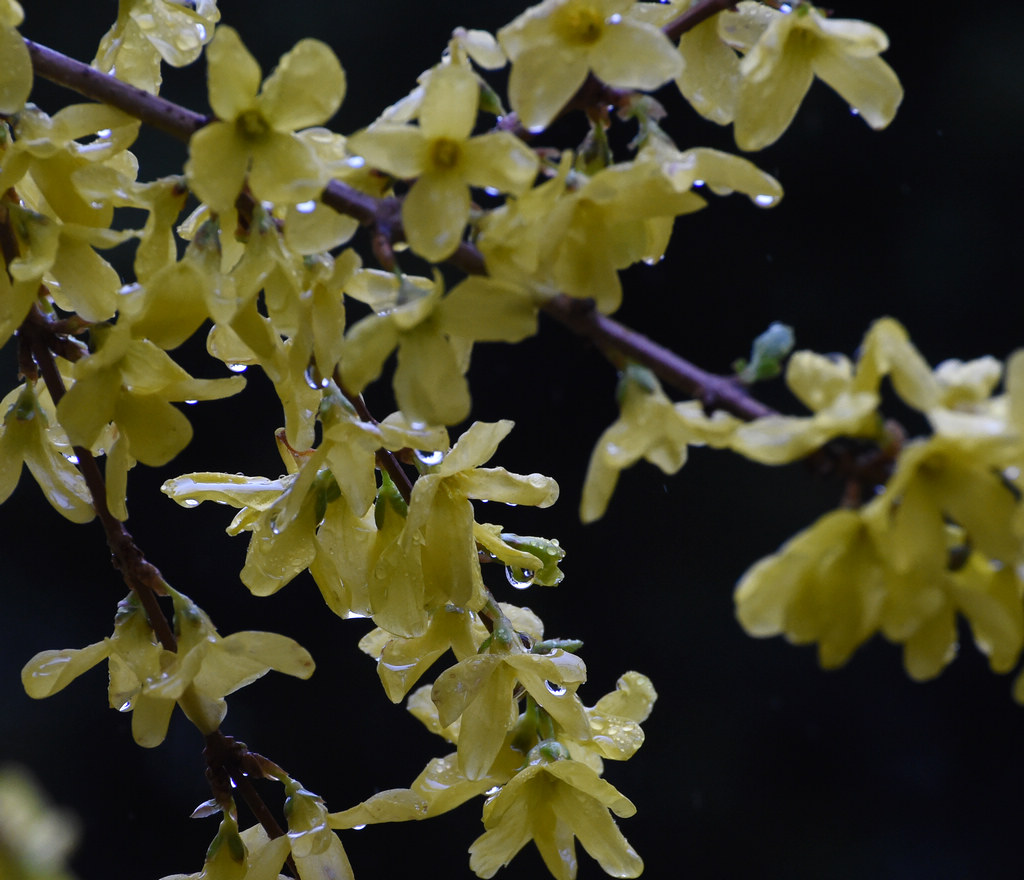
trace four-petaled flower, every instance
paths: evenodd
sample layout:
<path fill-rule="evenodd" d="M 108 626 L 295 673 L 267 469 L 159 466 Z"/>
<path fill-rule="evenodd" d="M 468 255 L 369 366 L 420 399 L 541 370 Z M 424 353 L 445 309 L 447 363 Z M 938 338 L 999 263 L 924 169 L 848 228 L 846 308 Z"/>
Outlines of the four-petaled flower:
<path fill-rule="evenodd" d="M 546 0 L 527 10 L 497 34 L 499 42 L 513 63 L 508 88 L 510 101 L 522 124 L 530 131 L 537 132 L 545 129 L 583 83 L 590 72 L 610 86 L 634 89 L 655 89 L 679 75 L 683 62 L 667 37 L 654 25 L 628 17 L 635 0 Z"/>
<path fill-rule="evenodd" d="M 190 188 L 216 212 L 230 212 L 247 179 L 255 198 L 283 204 L 294 204 L 316 198 L 326 182 L 327 172 L 310 143 L 295 135 L 293 130 L 323 123 L 337 111 L 345 93 L 345 75 L 333 51 L 325 43 L 312 39 L 304 39 L 282 57 L 277 68 L 260 86 L 261 69 L 233 29 L 221 25 L 207 48 L 210 105 L 219 119 L 195 132 L 189 143 L 190 157 L 185 167 Z"/>
<path fill-rule="evenodd" d="M 535 153 L 510 132 L 491 132 L 470 138 L 478 110 L 480 85 L 475 75 L 466 68 L 451 65 L 434 68 L 428 77 L 418 115 L 419 127 L 382 121 L 348 139 L 348 149 L 364 158 L 372 166 L 400 178 L 417 178 L 404 200 L 402 210 L 403 227 L 410 246 L 429 261 L 440 261 L 451 255 L 457 247 L 470 214 L 470 186 L 489 187 L 501 192 L 520 194 L 533 183 L 539 164 Z"/>
<path fill-rule="evenodd" d="M 550 872 L 558 880 L 573 880 L 577 872 L 575 837 L 609 875 L 616 877 L 638 877 L 643 869 L 643 862 L 618 828 L 608 810 L 625 819 L 637 812 L 632 802 L 585 764 L 564 758 L 564 748 L 557 743 L 545 742 L 532 749 L 531 763 L 514 777 L 484 806 L 483 821 L 486 831 L 470 847 L 470 866 L 480 878 L 489 878 L 510 861 L 529 840 L 533 840 Z"/>

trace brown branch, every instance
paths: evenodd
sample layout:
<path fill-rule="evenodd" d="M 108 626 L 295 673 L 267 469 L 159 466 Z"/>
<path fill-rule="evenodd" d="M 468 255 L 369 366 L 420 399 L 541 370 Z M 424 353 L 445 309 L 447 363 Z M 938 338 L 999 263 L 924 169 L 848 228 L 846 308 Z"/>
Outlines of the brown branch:
<path fill-rule="evenodd" d="M 602 348 L 615 350 L 645 366 L 671 386 L 703 401 L 709 409 L 721 408 L 748 420 L 772 413 L 731 378 L 708 373 L 637 332 L 600 313 L 589 303 L 560 294 L 540 306 L 546 313 L 579 334 L 591 339 Z M 94 99 L 104 101 L 181 140 L 186 140 L 209 119 L 166 100 L 149 94 L 61 54 L 26 40 L 37 74 Z M 336 179 L 328 184 L 321 195 L 323 203 L 388 236 L 391 242 L 403 240 L 400 213 L 401 200 L 394 197 L 377 197 L 360 191 Z M 704 0 L 668 25 L 681 33 L 732 4 L 719 0 Z M 464 241 L 448 261 L 469 274 L 486 274 L 485 260 L 477 247 Z M 404 494 L 409 479 L 390 452 L 379 459 Z M 587 81 L 580 93 L 602 95 L 607 87 Z"/>
<path fill-rule="evenodd" d="M 122 522 L 111 513 L 107 504 L 105 482 L 97 461 L 89 449 L 74 445 L 74 453 L 78 459 L 78 469 L 82 474 L 91 495 L 93 507 L 104 531 L 114 567 L 120 572 L 125 583 L 137 596 L 145 611 L 150 626 L 165 649 L 176 652 L 178 642 L 156 597 L 165 593 L 163 587 L 164 581 L 158 569 L 147 560 Z M 34 305 L 32 310 L 19 330 L 19 335 L 29 349 L 55 406 L 67 391 L 53 356 L 51 341 L 52 332 L 47 317 Z"/>
<path fill-rule="evenodd" d="M 117 108 L 154 128 L 186 142 L 191 134 L 211 121 L 209 117 L 199 114 L 119 80 L 90 66 L 27 39 L 25 43 L 29 51 L 35 74 L 94 100 Z"/>
<path fill-rule="evenodd" d="M 685 11 L 662 28 L 663 32 L 674 42 L 679 39 L 682 35 L 716 14 L 727 9 L 733 8 L 738 0 L 703 0 Z"/>

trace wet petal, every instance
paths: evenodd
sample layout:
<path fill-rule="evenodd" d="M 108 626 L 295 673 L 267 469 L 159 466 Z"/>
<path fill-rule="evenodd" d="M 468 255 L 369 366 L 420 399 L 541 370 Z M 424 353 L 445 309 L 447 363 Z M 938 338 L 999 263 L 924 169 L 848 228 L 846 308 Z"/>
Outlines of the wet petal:
<path fill-rule="evenodd" d="M 345 74 L 333 50 L 320 40 L 306 38 L 300 41 L 282 57 L 277 67 L 265 81 L 257 105 L 264 116 L 277 131 L 287 131 L 323 124 L 336 113 L 344 97 L 346 86 Z"/>
<path fill-rule="evenodd" d="M 217 28 L 213 39 L 206 49 L 208 69 L 208 84 L 210 105 L 216 115 L 222 120 L 230 121 L 254 105 L 261 78 L 261 71 L 255 59 L 243 44 L 237 32 L 231 27 L 222 25 Z"/>

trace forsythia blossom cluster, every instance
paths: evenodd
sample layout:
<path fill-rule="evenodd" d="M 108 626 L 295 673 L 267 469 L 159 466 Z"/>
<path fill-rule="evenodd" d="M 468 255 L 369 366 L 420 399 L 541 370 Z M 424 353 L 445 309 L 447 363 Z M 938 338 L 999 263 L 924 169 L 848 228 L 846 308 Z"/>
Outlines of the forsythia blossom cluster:
<path fill-rule="evenodd" d="M 543 0 L 494 34 L 460 29 L 414 90 L 364 129 L 343 137 L 324 128 L 346 97 L 345 69 L 325 42 L 302 39 L 267 76 L 211 0 L 122 0 L 92 62 L 96 70 L 155 96 L 164 63 L 182 67 L 205 55 L 211 117 L 191 135 L 183 174 L 145 182 L 131 149 L 140 123 L 116 106 L 79 103 L 50 115 L 29 102 L 33 63 L 19 31 L 25 14 L 16 0 L 0 0 L 0 344 L 16 339 L 22 378 L 0 403 L 0 502 L 10 497 L 25 466 L 54 508 L 76 524 L 100 515 L 109 536 L 127 516 L 127 477 L 134 465 L 164 466 L 192 440 L 186 405 L 240 393 L 248 367 L 264 371 L 282 405 L 281 476 L 199 471 L 166 480 L 162 491 L 185 508 L 210 500 L 237 508 L 228 534 L 250 533 L 242 581 L 255 596 L 271 595 L 308 570 L 336 616 L 373 619 L 359 647 L 375 660 L 383 689 L 455 749 L 431 760 L 409 788 L 383 791 L 341 812 L 267 761 L 259 771 L 284 786 L 287 835 L 239 826 L 232 794 L 222 785 L 195 815 L 222 815 L 199 878 L 211 880 L 275 879 L 289 858 L 302 880 L 353 876 L 338 831 L 370 823 L 428 818 L 483 795 L 483 833 L 470 845 L 470 868 L 490 878 L 531 840 L 558 880 L 577 876 L 576 840 L 613 877 L 636 877 L 644 865 L 612 818 L 632 816 L 634 804 L 602 777 L 605 760 L 627 760 L 639 749 L 656 695 L 649 678 L 632 671 L 591 707 L 577 693 L 588 677 L 578 639 L 545 639 L 543 622 L 528 609 L 498 601 L 488 573 L 504 571 L 515 587 L 557 585 L 565 552 L 555 539 L 516 534 L 478 518 L 483 502 L 546 508 L 559 497 L 555 479 L 490 464 L 513 422 L 475 420 L 467 373 L 477 343 L 521 341 L 537 333 L 538 311 L 563 294 L 612 314 L 622 304 L 621 270 L 663 258 L 679 218 L 737 191 L 765 209 L 781 199 L 781 184 L 750 161 L 722 151 L 674 143 L 651 92 L 672 82 L 700 114 L 734 128 L 740 149 L 758 150 L 784 133 L 815 76 L 827 82 L 875 129 L 892 121 L 902 90 L 881 56 L 887 38 L 874 25 L 831 17 L 810 5 L 743 2 L 674 38 L 671 24 L 693 1 Z M 992 396 L 1001 370 L 991 361 L 928 368 L 893 321 L 874 327 L 856 364 L 801 352 L 789 362 L 787 381 L 812 415 L 743 420 L 670 399 L 648 368 L 625 363 L 617 391 L 621 417 L 598 438 L 580 503 L 585 522 L 603 516 L 621 471 L 643 458 L 673 474 L 693 444 L 727 448 L 764 463 L 791 462 L 839 436 L 885 441 L 877 410 L 882 379 L 931 421 L 935 434 L 903 447 L 884 486 L 864 507 L 833 513 L 747 574 L 737 593 L 740 618 L 750 631 L 818 642 L 826 665 L 841 662 L 876 629 L 903 643 L 912 675 L 935 675 L 955 646 L 954 614 L 964 613 L 996 670 L 1012 667 L 1024 641 L 1020 596 L 1022 361 L 1012 360 L 1005 394 Z M 132 736 L 146 748 L 162 743 L 176 705 L 208 740 L 218 736 L 230 694 L 273 669 L 304 679 L 314 671 L 309 652 L 282 634 L 248 631 L 222 637 L 193 600 L 161 583 L 173 606 L 174 637 L 157 638 L 152 608 L 135 591 L 119 604 L 113 634 L 81 649 L 42 650 L 21 671 L 29 696 L 47 697 L 106 660 L 110 707 L 132 714 Z M 591 86 L 601 92 L 582 144 L 560 152 L 533 142 Z M 196 379 L 173 353 L 200 332 L 224 376 Z M 360 395 L 388 374 L 396 411 L 378 421 Z M 372 228 L 374 267 L 352 243 L 358 221 Z M 101 252 L 133 245 L 129 281 Z M 508 67 L 508 111 L 483 73 Z M 612 147 L 612 112 L 636 137 L 625 147 Z M 442 261 L 476 268 L 468 278 L 441 274 Z M 104 458 L 103 478 L 84 464 Z M 199 205 L 181 217 L 190 194 Z"/>

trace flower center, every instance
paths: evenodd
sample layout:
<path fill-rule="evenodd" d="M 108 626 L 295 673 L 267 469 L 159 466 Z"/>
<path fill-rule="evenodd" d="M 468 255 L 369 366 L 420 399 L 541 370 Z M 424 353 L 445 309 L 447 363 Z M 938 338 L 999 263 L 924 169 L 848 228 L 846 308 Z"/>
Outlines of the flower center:
<path fill-rule="evenodd" d="M 566 42 L 577 45 L 591 45 L 597 42 L 603 34 L 604 26 L 604 17 L 599 11 L 588 5 L 580 4 L 572 4 L 563 8 L 557 27 L 561 36 Z"/>
<path fill-rule="evenodd" d="M 450 170 L 458 164 L 461 152 L 459 142 L 446 138 L 438 138 L 432 143 L 431 156 L 433 167 L 437 170 Z"/>
<path fill-rule="evenodd" d="M 259 140 L 270 132 L 270 126 L 257 110 L 251 109 L 243 112 L 235 119 L 236 130 L 243 139 L 251 141 Z"/>

